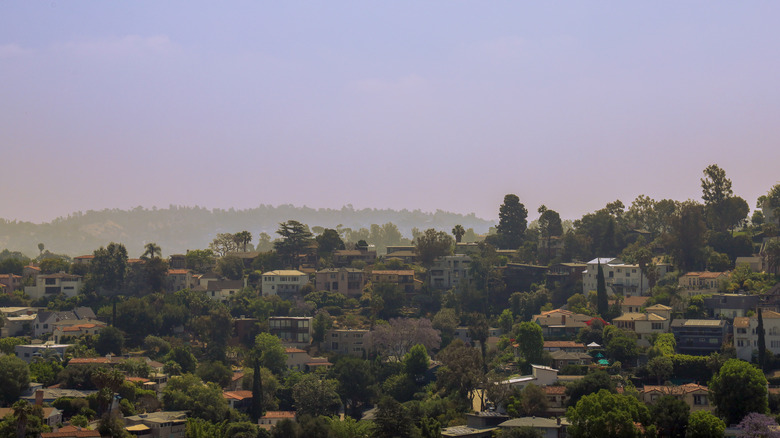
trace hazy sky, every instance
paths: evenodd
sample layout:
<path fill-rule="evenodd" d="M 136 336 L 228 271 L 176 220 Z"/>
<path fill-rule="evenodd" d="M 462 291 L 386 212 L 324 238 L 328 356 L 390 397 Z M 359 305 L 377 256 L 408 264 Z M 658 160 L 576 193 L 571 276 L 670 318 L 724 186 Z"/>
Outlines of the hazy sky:
<path fill-rule="evenodd" d="M 656 1 L 652 2 L 364 1 L 352 2 L 2 1 L 0 14 L 0 217 L 40 222 L 80 210 L 181 205 L 244 209 L 263 204 L 288 204 L 322 207 L 441 209 L 494 219 L 505 194 L 516 193 L 533 214 L 541 203 L 572 219 L 620 198 L 627 206 L 639 193 L 659 198 L 699 199 L 702 169 L 717 162 L 734 182 L 734 191 L 750 203 L 780 181 L 780 2 Z"/>

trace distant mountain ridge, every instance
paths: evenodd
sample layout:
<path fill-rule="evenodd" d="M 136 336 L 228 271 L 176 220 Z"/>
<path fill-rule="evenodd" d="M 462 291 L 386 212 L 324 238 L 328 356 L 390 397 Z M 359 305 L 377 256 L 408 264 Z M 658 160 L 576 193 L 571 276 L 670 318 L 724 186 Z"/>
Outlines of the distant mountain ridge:
<path fill-rule="evenodd" d="M 38 243 L 44 243 L 46 249 L 52 252 L 74 256 L 90 254 L 96 249 L 113 241 L 122 243 L 127 247 L 130 257 L 139 257 L 146 243 L 154 242 L 161 246 L 164 254 L 183 253 L 188 249 L 204 249 L 218 233 L 245 231 L 250 231 L 256 244 L 259 232 L 265 232 L 276 238 L 275 232 L 279 223 L 292 219 L 314 227 L 334 228 L 339 225 L 351 229 L 368 228 L 373 224 L 394 223 L 403 235 L 411 238 L 411 228 L 425 229 L 432 228 L 449 232 L 457 223 L 466 228 L 474 228 L 475 233 L 486 233 L 495 222 L 479 218 L 473 213 L 465 215 L 438 210 L 432 213 L 419 210 L 364 209 L 356 210 L 350 205 L 337 209 L 298 207 L 288 204 L 276 206 L 264 205 L 250 209 L 209 209 L 201 207 L 171 206 L 164 209 L 137 207 L 131 210 L 107 209 L 96 211 L 79 212 L 41 224 L 0 219 L 0 247 L 34 256 L 38 254 Z"/>

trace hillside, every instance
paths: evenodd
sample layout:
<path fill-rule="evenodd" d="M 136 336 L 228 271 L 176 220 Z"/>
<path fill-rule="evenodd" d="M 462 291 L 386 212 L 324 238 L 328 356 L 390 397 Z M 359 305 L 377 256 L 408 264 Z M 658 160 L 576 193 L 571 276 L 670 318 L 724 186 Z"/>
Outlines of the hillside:
<path fill-rule="evenodd" d="M 411 230 L 415 227 L 421 229 L 434 228 L 449 231 L 457 223 L 478 233 L 485 233 L 494 222 L 478 218 L 474 214 L 462 215 L 439 210 L 434 213 L 407 210 L 369 209 L 356 210 L 350 205 L 337 209 L 315 209 L 290 205 L 270 206 L 262 205 L 256 208 L 243 210 L 208 209 L 200 207 L 171 206 L 166 209 L 148 209 L 137 207 L 131 210 L 108 209 L 99 211 L 79 212 L 41 224 L 0 219 L 0 247 L 34 256 L 38 254 L 38 244 L 43 242 L 47 250 L 72 256 L 88 254 L 111 241 L 125 243 L 131 258 L 142 254 L 144 243 L 155 242 L 162 247 L 164 254 L 182 253 L 189 249 L 206 248 L 217 233 L 247 230 L 251 232 L 256 243 L 258 233 L 265 232 L 276 238 L 275 232 L 280 222 L 292 219 L 297 220 L 310 226 L 335 227 L 340 224 L 351 229 L 368 228 L 373 224 L 394 223 L 405 237 L 411 237 Z"/>

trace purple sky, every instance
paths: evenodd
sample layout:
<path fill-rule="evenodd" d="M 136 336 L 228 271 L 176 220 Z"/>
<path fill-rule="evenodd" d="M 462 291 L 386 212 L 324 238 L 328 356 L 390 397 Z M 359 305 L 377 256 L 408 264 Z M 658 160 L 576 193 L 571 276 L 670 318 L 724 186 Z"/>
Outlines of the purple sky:
<path fill-rule="evenodd" d="M 505 193 L 515 193 L 533 214 L 541 203 L 572 219 L 620 198 L 627 206 L 640 193 L 656 198 L 699 199 L 702 169 L 717 162 L 734 182 L 734 191 L 754 207 L 756 198 L 780 181 L 780 31 L 778 2 L 466 2 L 462 1 L 322 2 L 210 2 L 176 1 L 90 2 L 52 0 L 0 2 L 0 217 L 41 222 L 79 210 L 182 205 L 244 209 L 262 204 L 288 204 L 339 208 L 343 206 L 454 211 L 494 219 Z"/>

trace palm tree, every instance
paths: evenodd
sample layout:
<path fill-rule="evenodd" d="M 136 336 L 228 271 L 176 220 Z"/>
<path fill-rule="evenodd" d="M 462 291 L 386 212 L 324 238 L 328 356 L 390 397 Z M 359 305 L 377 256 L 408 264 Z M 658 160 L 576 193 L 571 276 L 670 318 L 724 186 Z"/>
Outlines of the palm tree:
<path fill-rule="evenodd" d="M 142 254 L 141 258 L 155 258 L 155 255 L 161 256 L 161 250 L 160 246 L 153 242 L 148 242 L 144 247 L 146 251 Z"/>
<path fill-rule="evenodd" d="M 242 231 L 234 234 L 234 240 L 237 246 L 237 247 L 241 247 L 243 252 L 246 252 L 247 246 L 252 240 L 252 236 L 250 232 L 246 231 Z"/>
<path fill-rule="evenodd" d="M 463 235 L 465 235 L 466 231 L 462 225 L 458 224 L 452 229 L 452 233 L 455 237 L 456 243 L 460 243 Z"/>
<path fill-rule="evenodd" d="M 25 400 L 19 400 L 12 405 L 13 414 L 17 421 L 17 438 L 25 438 L 27 426 L 30 416 L 34 415 L 33 414 L 33 405 Z"/>

